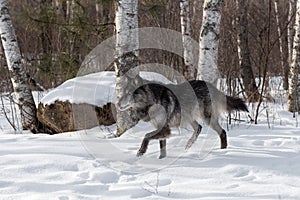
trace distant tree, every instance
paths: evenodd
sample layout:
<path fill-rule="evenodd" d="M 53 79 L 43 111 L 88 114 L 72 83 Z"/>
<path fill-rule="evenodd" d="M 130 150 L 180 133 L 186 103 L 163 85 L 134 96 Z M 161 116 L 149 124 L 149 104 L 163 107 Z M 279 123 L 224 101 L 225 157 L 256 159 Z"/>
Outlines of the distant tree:
<path fill-rule="evenodd" d="M 250 56 L 250 52 L 248 40 L 248 36 L 249 32 L 248 28 L 248 1 L 242 0 L 236 0 L 236 2 L 238 6 L 237 29 L 238 37 L 237 36 L 238 44 L 238 53 L 240 65 L 241 79 L 242 77 L 245 92 L 249 101 L 258 101 L 259 97 L 259 94 L 254 75 L 252 68 Z"/>
<path fill-rule="evenodd" d="M 16 36 L 13 27 L 7 3 L 7 0 L 0 0 L 0 31 L 1 39 L 7 63 L 8 68 L 11 74 L 11 79 L 12 83 L 16 96 L 18 105 L 20 110 L 22 126 L 24 130 L 30 130 L 35 134 L 38 130 L 38 121 L 36 115 L 36 108 L 30 87 L 29 88 L 28 82 L 22 61 L 20 50 L 18 45 Z"/>
<path fill-rule="evenodd" d="M 180 0 L 180 12 L 181 24 L 181 28 L 183 47 L 183 51 L 184 61 L 186 69 L 184 71 L 184 75 L 187 80 L 191 80 L 195 79 L 195 70 L 193 52 L 192 39 L 191 30 L 190 13 L 189 0 Z"/>
<path fill-rule="evenodd" d="M 216 83 L 219 74 L 218 71 L 218 67 L 217 62 L 218 56 L 219 36 L 220 30 L 221 14 L 220 10 L 223 2 L 223 0 L 205 0 L 203 6 L 203 15 L 202 24 L 200 32 L 199 43 L 199 61 L 198 66 L 197 79 L 205 80 L 212 83 Z"/>
<path fill-rule="evenodd" d="M 297 0 L 296 18 L 294 28 L 295 26 L 295 34 L 293 43 L 293 47 L 292 62 L 290 68 L 290 80 L 289 84 L 288 103 L 288 110 L 291 112 L 299 112 L 299 101 L 300 87 L 299 74 L 299 70 L 300 64 L 299 66 L 300 60 L 300 0 Z"/>
<path fill-rule="evenodd" d="M 296 0 L 289 0 L 289 4 L 288 19 L 288 38 L 288 55 L 289 53 L 288 61 L 291 65 L 292 61 L 293 50 L 294 34 L 295 30 L 294 29 L 294 24 L 296 9 Z"/>
<path fill-rule="evenodd" d="M 279 10 L 279 5 L 280 1 L 279 0 L 275 0 L 274 2 L 274 6 L 276 19 L 277 25 L 277 29 L 279 40 L 280 61 L 280 63 L 282 71 L 283 84 L 283 88 L 286 90 L 288 90 L 288 70 L 289 66 L 288 57 L 288 51 L 284 51 L 284 45 L 288 43 L 284 41 L 287 40 L 287 34 L 285 34 L 286 30 L 287 29 L 283 30 L 282 25 L 280 22 L 281 15 L 282 15 L 280 11 Z"/>
<path fill-rule="evenodd" d="M 116 25 L 116 58 L 115 62 L 116 80 L 116 89 L 117 99 L 121 98 L 125 92 L 125 88 L 130 85 L 134 85 L 134 79 L 138 74 L 138 70 L 129 70 L 138 66 L 138 49 L 139 45 L 138 36 L 138 18 L 137 14 L 138 10 L 138 0 L 117 0 L 117 9 L 115 21 Z M 137 123 L 137 119 L 135 120 L 132 113 L 130 109 L 126 111 L 117 111 L 117 136 L 121 135 L 127 130 Z"/>
<path fill-rule="evenodd" d="M 52 0 L 53 7 L 54 7 L 56 11 L 56 15 L 58 16 L 59 15 L 64 15 L 63 7 L 63 3 L 65 3 L 65 0 Z"/>

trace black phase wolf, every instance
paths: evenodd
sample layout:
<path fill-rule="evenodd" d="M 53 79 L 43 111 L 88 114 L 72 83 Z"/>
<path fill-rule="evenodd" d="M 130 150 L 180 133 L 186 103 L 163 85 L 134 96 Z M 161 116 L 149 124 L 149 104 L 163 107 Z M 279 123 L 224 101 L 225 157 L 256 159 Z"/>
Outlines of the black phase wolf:
<path fill-rule="evenodd" d="M 185 125 L 190 124 L 194 130 L 193 134 L 186 144 L 186 149 L 190 148 L 197 138 L 201 131 L 202 127 L 197 121 L 197 119 L 202 119 L 204 123 L 209 126 L 218 133 L 221 143 L 221 148 L 223 149 L 227 147 L 227 138 L 225 130 L 220 125 L 218 121 L 221 112 L 226 111 L 238 110 L 248 112 L 247 107 L 242 99 L 228 96 L 225 95 L 211 84 L 200 80 L 195 80 L 180 84 L 165 84 L 154 82 L 144 82 L 144 84 L 133 91 L 128 90 L 126 94 L 122 96 L 116 105 L 117 108 L 121 110 L 126 110 L 130 108 L 134 111 L 139 119 L 150 122 L 157 130 L 146 134 L 137 153 L 137 156 L 142 156 L 146 151 L 150 140 L 156 139 L 159 140 L 160 148 L 160 154 L 159 158 L 164 158 L 166 155 L 166 140 L 171 134 L 170 127 L 179 127 Z"/>

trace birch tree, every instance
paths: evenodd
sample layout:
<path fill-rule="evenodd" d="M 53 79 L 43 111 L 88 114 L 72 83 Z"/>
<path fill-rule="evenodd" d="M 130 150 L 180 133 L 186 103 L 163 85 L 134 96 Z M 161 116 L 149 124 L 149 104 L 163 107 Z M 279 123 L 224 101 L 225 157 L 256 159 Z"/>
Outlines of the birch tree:
<path fill-rule="evenodd" d="M 115 61 L 116 81 L 116 89 L 117 99 L 120 99 L 126 91 L 125 92 L 125 88 L 130 86 L 134 87 L 134 79 L 138 74 L 138 70 L 129 70 L 138 66 L 138 49 L 139 45 L 138 38 L 138 0 L 117 0 L 117 10 L 115 19 L 116 27 L 116 57 Z M 121 135 L 127 130 L 137 123 L 137 119 L 134 119 L 133 113 L 130 109 L 126 111 L 117 111 L 117 136 Z"/>
<path fill-rule="evenodd" d="M 292 62 L 290 68 L 290 80 L 289 84 L 288 103 L 288 110 L 291 112 L 298 112 L 299 110 L 299 98 L 300 90 L 299 92 L 300 86 L 299 74 L 299 70 L 300 64 L 299 66 L 300 60 L 300 0 L 297 0 L 296 16 L 294 30 L 295 28 L 295 34 L 293 43 L 293 47 Z"/>
<path fill-rule="evenodd" d="M 247 96 L 250 101 L 256 101 L 259 99 L 259 95 L 258 90 L 252 68 L 250 56 L 250 51 L 248 41 L 248 21 L 247 17 L 248 13 L 248 1 L 240 0 L 236 0 L 236 2 L 238 6 L 238 16 L 236 21 L 238 37 L 237 36 L 238 48 L 238 52 L 240 67 L 241 77 L 243 81 L 245 92 Z"/>
<path fill-rule="evenodd" d="M 189 0 L 180 0 L 180 9 L 181 27 L 183 46 L 183 51 L 184 61 L 186 69 L 184 71 L 184 75 L 187 80 L 194 80 L 195 78 L 195 70 L 193 62 L 194 58 L 193 57 L 192 41 L 191 34 L 191 30 L 190 13 Z"/>
<path fill-rule="evenodd" d="M 16 96 L 17 101 L 20 111 L 22 126 L 24 130 L 30 130 L 35 133 L 38 129 L 38 123 L 36 115 L 36 108 L 30 87 L 29 87 L 24 69 L 22 62 L 20 50 L 18 46 L 17 40 L 9 13 L 7 2 L 7 0 L 0 0 L 0 31 L 1 39 L 5 55 L 7 61 L 7 65 L 10 72 L 11 80 Z"/>
<path fill-rule="evenodd" d="M 217 58 L 218 60 L 218 51 L 219 41 L 220 25 L 221 15 L 220 11 L 223 0 L 204 0 L 203 9 L 203 15 L 202 24 L 200 32 L 199 51 L 199 61 L 198 66 L 197 79 L 199 79 L 213 83 L 216 83 L 219 74 L 218 71 Z"/>

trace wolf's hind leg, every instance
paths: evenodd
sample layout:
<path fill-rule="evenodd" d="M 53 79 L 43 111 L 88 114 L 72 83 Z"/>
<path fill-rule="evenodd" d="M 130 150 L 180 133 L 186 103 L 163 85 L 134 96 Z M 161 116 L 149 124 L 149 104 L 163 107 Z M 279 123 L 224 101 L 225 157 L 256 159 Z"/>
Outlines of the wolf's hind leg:
<path fill-rule="evenodd" d="M 227 148 L 227 138 L 226 131 L 223 129 L 222 128 L 222 133 L 218 136 L 220 136 L 221 144 L 221 149 L 223 149 Z"/>
<path fill-rule="evenodd" d="M 202 126 L 200 124 L 199 125 L 197 121 L 193 121 L 191 124 L 192 128 L 193 128 L 194 132 L 190 139 L 188 141 L 185 148 L 186 150 L 190 148 L 197 139 L 202 129 Z"/>
<path fill-rule="evenodd" d="M 159 140 L 160 148 L 160 154 L 159 159 L 161 159 L 165 157 L 166 157 L 166 139 L 161 139 L 163 140 Z"/>
<path fill-rule="evenodd" d="M 220 125 L 218 121 L 218 117 L 215 116 L 217 115 L 208 115 L 204 113 L 202 120 L 211 128 L 215 131 L 216 131 L 219 136 L 221 143 L 221 149 L 223 149 L 227 148 L 227 139 L 226 132 Z"/>
<path fill-rule="evenodd" d="M 209 125 L 210 125 L 211 128 L 217 132 L 220 138 L 221 146 L 220 148 L 223 149 L 227 148 L 227 138 L 226 131 L 223 129 L 222 128 L 219 123 L 218 120 L 219 119 L 212 119 Z"/>

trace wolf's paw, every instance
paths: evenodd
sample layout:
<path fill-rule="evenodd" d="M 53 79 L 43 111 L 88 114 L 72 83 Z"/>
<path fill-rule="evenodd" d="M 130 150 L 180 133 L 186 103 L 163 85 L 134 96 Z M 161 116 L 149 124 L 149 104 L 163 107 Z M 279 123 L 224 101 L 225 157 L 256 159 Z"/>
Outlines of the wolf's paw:
<path fill-rule="evenodd" d="M 139 157 L 143 156 L 146 151 L 142 149 L 139 149 L 136 155 L 138 157 Z"/>
<path fill-rule="evenodd" d="M 221 147 L 219 148 L 223 149 L 226 149 L 227 147 L 227 140 L 222 140 L 221 143 Z"/>
<path fill-rule="evenodd" d="M 185 147 L 185 150 L 187 150 L 192 146 L 195 141 L 195 139 L 194 141 L 191 137 L 191 140 L 190 138 Z"/>
<path fill-rule="evenodd" d="M 158 159 L 162 159 L 166 157 L 166 154 L 160 154 L 160 157 L 159 155 Z"/>
<path fill-rule="evenodd" d="M 188 150 L 192 145 L 193 144 L 187 143 L 185 147 L 185 150 Z"/>

